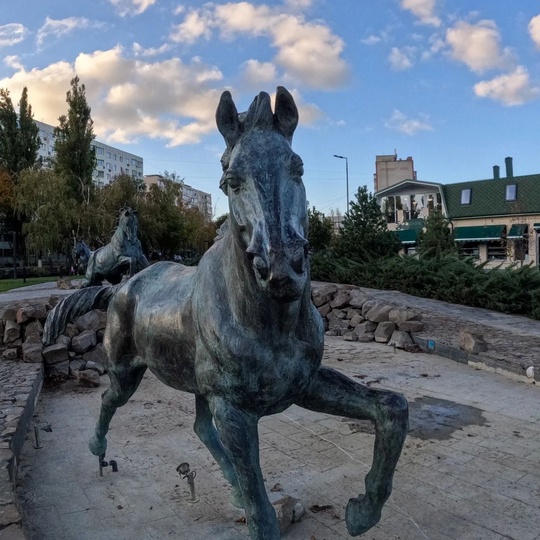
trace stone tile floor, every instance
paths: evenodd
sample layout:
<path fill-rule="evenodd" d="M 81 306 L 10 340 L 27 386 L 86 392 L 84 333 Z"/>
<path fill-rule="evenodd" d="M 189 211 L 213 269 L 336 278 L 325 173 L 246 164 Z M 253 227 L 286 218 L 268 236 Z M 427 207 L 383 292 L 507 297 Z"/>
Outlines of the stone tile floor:
<path fill-rule="evenodd" d="M 531 540 L 540 539 L 540 389 L 434 355 L 396 351 L 384 345 L 346 342 L 339 338 L 327 338 L 325 363 L 368 385 L 404 392 L 410 403 L 411 430 L 395 478 L 393 494 L 386 505 L 381 522 L 362 538 L 373 540 L 445 540 L 500 539 Z M 92 433 L 106 376 L 100 389 L 82 389 L 71 383 L 42 391 L 34 422 L 40 429 L 43 448 L 35 449 L 31 429 L 21 455 L 17 493 L 22 510 L 27 538 L 38 540 L 207 539 L 230 540 L 249 538 L 241 513 L 230 504 L 227 486 L 209 453 L 193 433 L 194 397 L 171 390 L 147 374 L 135 396 L 113 418 L 107 459 L 116 459 L 120 470 L 114 474 L 108 466 L 100 479 L 97 460 L 87 449 L 87 442 Z M 363 491 L 363 480 L 371 461 L 374 438 L 367 423 L 292 408 L 260 421 L 261 462 L 272 501 L 286 494 L 298 497 L 306 508 L 306 515 L 284 535 L 291 540 L 331 540 L 349 538 L 344 521 L 344 509 L 349 498 Z M 188 484 L 174 470 L 184 460 L 196 471 L 197 504 L 188 504 Z M 318 512 L 309 509 L 315 505 L 331 507 Z"/>

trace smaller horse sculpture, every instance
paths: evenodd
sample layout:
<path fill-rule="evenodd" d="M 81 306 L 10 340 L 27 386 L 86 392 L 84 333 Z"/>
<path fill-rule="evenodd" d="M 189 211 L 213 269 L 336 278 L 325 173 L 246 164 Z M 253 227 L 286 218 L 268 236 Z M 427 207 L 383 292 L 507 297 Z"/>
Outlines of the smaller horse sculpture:
<path fill-rule="evenodd" d="M 81 273 L 86 273 L 87 268 L 89 259 L 91 254 L 91 250 L 83 240 L 78 240 L 74 249 L 73 254 L 74 258 L 77 263 L 77 267 L 83 272 Z"/>
<path fill-rule="evenodd" d="M 141 270 L 149 266 L 149 262 L 143 253 L 141 244 L 137 237 L 138 229 L 138 223 L 137 212 L 128 207 L 124 207 L 119 210 L 118 224 L 109 244 L 99 248 L 95 251 L 89 253 L 85 287 L 100 285 L 104 279 L 114 285 L 121 282 L 124 273 L 131 277 Z"/>

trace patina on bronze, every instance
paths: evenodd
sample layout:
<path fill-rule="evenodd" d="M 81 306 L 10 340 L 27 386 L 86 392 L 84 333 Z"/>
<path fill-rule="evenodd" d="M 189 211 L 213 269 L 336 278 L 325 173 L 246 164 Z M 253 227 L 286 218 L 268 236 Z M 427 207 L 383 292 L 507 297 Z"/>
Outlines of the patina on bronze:
<path fill-rule="evenodd" d="M 250 535 L 255 540 L 275 540 L 281 538 L 276 515 L 266 493 L 259 462 L 258 419 L 282 411 L 293 404 L 316 411 L 375 422 L 376 436 L 372 467 L 365 480 L 365 493 L 349 500 L 346 513 L 347 528 L 352 536 L 363 534 L 380 520 L 382 506 L 390 495 L 393 475 L 408 430 L 408 406 L 403 395 L 364 386 L 331 369 L 321 366 L 324 334 L 322 319 L 311 301 L 307 235 L 308 227 L 302 160 L 291 148 L 291 140 L 298 121 L 298 111 L 288 90 L 278 87 L 274 114 L 268 93 L 260 92 L 245 114 L 239 115 L 229 92 L 223 92 L 217 111 L 217 125 L 228 146 L 222 158 L 223 174 L 220 184 L 229 201 L 229 219 L 219 238 L 201 260 L 198 269 L 162 261 L 142 271 L 122 286 L 110 288 L 94 287 L 73 293 L 64 309 L 60 303 L 47 321 L 44 339 L 52 339 L 62 317 L 64 322 L 82 311 L 110 303 L 104 342 L 109 360 L 110 388 L 104 393 L 99 421 L 89 447 L 96 456 L 105 454 L 107 430 L 117 407 L 124 405 L 137 389 L 147 367 L 168 386 L 196 395 L 196 417 L 194 429 L 215 458 L 232 487 L 233 503 L 245 509 Z"/>
<path fill-rule="evenodd" d="M 144 254 L 138 236 L 138 220 L 136 211 L 128 207 L 122 207 L 118 215 L 118 224 L 112 237 L 110 243 L 91 252 L 86 254 L 87 262 L 85 287 L 101 285 L 103 280 L 107 280 L 111 285 L 120 283 L 124 274 L 130 277 L 150 265 Z M 76 246 L 84 252 L 84 242 Z"/>

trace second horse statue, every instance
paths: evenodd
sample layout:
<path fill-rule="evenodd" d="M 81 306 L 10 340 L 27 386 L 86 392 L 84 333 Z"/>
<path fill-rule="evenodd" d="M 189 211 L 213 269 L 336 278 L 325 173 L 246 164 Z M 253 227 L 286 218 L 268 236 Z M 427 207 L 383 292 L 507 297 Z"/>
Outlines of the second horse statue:
<path fill-rule="evenodd" d="M 105 454 L 108 427 L 117 408 L 125 404 L 136 390 L 147 368 L 166 384 L 181 391 L 195 393 L 196 409 L 195 431 L 213 455 L 231 485 L 233 504 L 244 508 L 252 540 L 276 540 L 281 538 L 276 514 L 268 499 L 259 462 L 258 422 L 261 417 L 278 413 L 295 404 L 314 411 L 374 421 L 376 433 L 373 462 L 365 481 L 365 492 L 348 500 L 345 524 L 353 537 L 366 532 L 379 521 L 383 505 L 391 493 L 392 480 L 408 428 L 408 406 L 404 396 L 388 391 L 367 387 L 322 364 L 324 329 L 322 319 L 311 301 L 306 194 L 302 180 L 303 162 L 290 146 L 299 114 L 291 94 L 278 86 L 273 113 L 269 94 L 261 91 L 246 112 L 239 115 L 229 92 L 223 92 L 216 114 L 217 125 L 226 142 L 220 186 L 228 197 L 229 217 L 220 237 L 202 258 L 197 268 L 162 261 L 140 272 L 121 287 L 92 287 L 78 291 L 52 311 L 45 326 L 45 340 L 54 340 L 61 321 L 75 318 L 86 310 L 109 304 L 107 326 L 104 339 L 111 385 L 103 396 L 100 416 L 89 448 L 97 457 Z"/>

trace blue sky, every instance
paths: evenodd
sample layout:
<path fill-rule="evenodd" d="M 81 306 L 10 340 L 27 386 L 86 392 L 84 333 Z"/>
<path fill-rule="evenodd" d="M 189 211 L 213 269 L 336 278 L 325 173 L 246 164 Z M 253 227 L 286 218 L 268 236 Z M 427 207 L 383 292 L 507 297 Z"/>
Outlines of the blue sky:
<path fill-rule="evenodd" d="M 309 203 L 326 213 L 333 209 L 344 211 L 346 204 L 345 163 L 332 155 L 348 156 L 351 199 L 358 186 L 366 185 L 372 190 L 375 155 L 398 153 L 399 158 L 413 157 L 419 180 L 447 183 L 491 177 L 495 163 L 504 171 L 504 157 L 513 156 L 515 175 L 540 173 L 540 3 L 536 0 L 505 1 L 501 0 L 299 0 L 231 2 L 177 2 L 170 0 L 95 0 L 91 2 L 25 0 L 11 3 L 0 15 L 0 87 L 9 89 L 15 103 L 26 85 L 35 118 L 54 125 L 67 108 L 65 96 L 71 78 L 77 73 L 86 88 L 98 139 L 144 157 L 145 173 L 176 172 L 190 185 L 211 193 L 217 216 L 227 211 L 227 200 L 218 187 L 221 173 L 219 159 L 224 146 L 213 117 L 222 90 L 230 89 L 239 111 L 246 109 L 258 91 L 274 92 L 277 85 L 287 86 L 296 99 L 302 117 L 292 145 L 305 161 L 305 181 Z"/>

